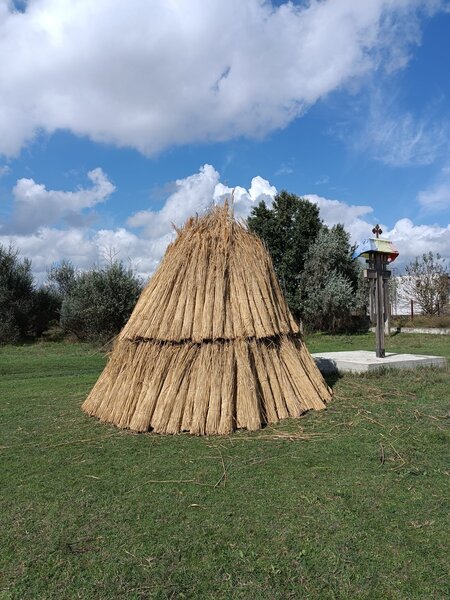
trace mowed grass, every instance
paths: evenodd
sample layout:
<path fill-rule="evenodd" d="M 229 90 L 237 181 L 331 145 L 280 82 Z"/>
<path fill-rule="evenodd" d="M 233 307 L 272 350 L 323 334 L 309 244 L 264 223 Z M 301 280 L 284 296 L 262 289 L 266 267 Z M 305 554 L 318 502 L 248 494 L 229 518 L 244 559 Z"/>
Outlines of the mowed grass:
<path fill-rule="evenodd" d="M 0 348 L 0 397 L 2 417 L 1 462 L 1 599 L 175 599 L 188 598 L 211 599 L 443 599 L 449 597 L 447 548 L 448 536 L 448 418 L 450 387 L 450 370 L 427 369 L 365 376 L 345 376 L 333 382 L 334 400 L 327 410 L 278 424 L 256 433 L 240 432 L 228 437 L 165 436 L 126 433 L 82 414 L 80 406 L 107 360 L 91 347 L 60 342 Z M 450 355 L 450 338 L 401 334 L 387 341 L 391 351 Z M 313 336 L 308 339 L 309 350 L 372 349 L 375 341 L 370 334 L 361 336 Z"/>

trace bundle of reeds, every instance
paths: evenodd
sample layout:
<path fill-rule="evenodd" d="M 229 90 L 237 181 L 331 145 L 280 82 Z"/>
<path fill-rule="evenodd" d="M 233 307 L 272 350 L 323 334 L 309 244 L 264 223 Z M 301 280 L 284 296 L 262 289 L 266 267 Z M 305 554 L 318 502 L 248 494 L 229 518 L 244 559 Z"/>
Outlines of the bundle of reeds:
<path fill-rule="evenodd" d="M 309 409 L 322 410 L 331 397 L 331 393 L 300 337 L 299 330 L 286 304 L 277 281 L 270 258 L 261 241 L 235 220 L 226 205 L 214 208 L 204 216 L 189 219 L 167 251 L 157 271 L 144 290 L 128 322 L 117 339 L 108 364 L 82 407 L 89 414 L 122 427 L 138 431 L 155 431 L 159 433 L 226 434 L 238 428 L 253 430 L 287 417 L 297 417 Z"/>

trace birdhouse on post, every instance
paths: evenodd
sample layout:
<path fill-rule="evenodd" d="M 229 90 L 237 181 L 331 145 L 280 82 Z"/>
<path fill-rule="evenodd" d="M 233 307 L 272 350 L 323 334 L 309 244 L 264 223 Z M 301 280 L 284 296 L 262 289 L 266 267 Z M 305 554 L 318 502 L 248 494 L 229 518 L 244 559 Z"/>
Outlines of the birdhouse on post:
<path fill-rule="evenodd" d="M 399 253 L 390 240 L 385 240 L 378 237 L 383 233 L 378 223 L 371 232 L 377 237 L 361 240 L 356 246 L 352 258 L 355 259 L 361 257 L 366 259 L 367 267 L 364 271 L 364 277 L 369 280 L 370 288 L 369 304 L 370 308 L 370 320 L 375 327 L 376 337 L 376 356 L 380 358 L 385 358 L 385 333 L 384 324 L 388 320 L 390 307 L 389 296 L 389 288 L 388 283 L 392 273 L 387 269 L 387 265 L 393 262 L 398 257 Z"/>

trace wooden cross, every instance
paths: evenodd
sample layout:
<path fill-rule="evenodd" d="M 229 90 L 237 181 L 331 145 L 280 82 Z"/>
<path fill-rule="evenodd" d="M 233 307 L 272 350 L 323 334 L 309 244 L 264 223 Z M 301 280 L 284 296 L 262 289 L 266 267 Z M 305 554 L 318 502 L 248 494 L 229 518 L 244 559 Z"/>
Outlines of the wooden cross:
<path fill-rule="evenodd" d="M 377 225 L 373 228 L 372 233 L 375 234 L 377 239 L 379 238 L 379 237 L 383 232 L 379 225 L 380 224 L 375 224 Z"/>

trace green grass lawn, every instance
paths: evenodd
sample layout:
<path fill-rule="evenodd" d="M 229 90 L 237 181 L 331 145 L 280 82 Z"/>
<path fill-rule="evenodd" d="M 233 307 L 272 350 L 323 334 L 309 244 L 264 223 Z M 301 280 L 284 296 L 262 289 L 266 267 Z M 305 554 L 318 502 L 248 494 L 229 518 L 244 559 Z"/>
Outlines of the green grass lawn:
<path fill-rule="evenodd" d="M 1 459 L 1 488 L 0 599 L 235 599 L 443 599 L 449 597 L 446 545 L 448 541 L 448 423 L 450 371 L 430 369 L 361 376 L 346 375 L 333 383 L 335 398 L 327 410 L 253 433 L 243 432 L 227 437 L 166 437 L 149 434 L 132 434 L 98 422 L 82 413 L 79 407 L 105 364 L 105 357 L 88 346 L 62 343 L 0 347 Z M 401 334 L 388 339 L 388 350 L 450 356 L 450 338 Z M 308 339 L 309 350 L 373 349 L 375 339 L 370 334 L 358 336 L 313 336 Z"/>

